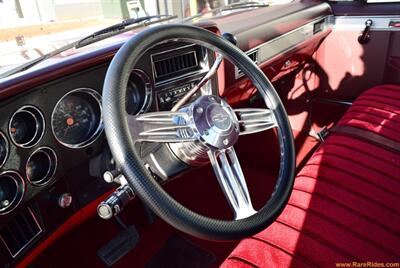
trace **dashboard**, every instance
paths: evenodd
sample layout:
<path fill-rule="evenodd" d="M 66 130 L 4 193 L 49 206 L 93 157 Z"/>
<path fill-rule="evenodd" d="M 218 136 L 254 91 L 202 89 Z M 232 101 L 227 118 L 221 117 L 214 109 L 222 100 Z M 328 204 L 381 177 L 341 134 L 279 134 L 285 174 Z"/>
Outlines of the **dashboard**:
<path fill-rule="evenodd" d="M 65 217 L 113 188 L 102 180 L 102 173 L 111 168 L 112 162 L 106 143 L 102 116 L 101 95 L 104 79 L 109 63 L 105 63 L 42 85 L 1 103 L 0 112 L 2 116 L 0 120 L 0 223 L 2 228 L 0 235 L 11 256 L 16 257 L 28 242 L 26 237 L 16 235 L 20 230 L 14 230 L 14 226 L 23 226 L 25 222 L 15 217 L 10 223 L 8 219 L 18 214 L 31 221 L 31 225 L 38 227 L 37 231 L 41 230 L 42 222 L 30 201 L 39 195 L 39 203 L 45 203 L 64 208 Z M 204 48 L 193 44 L 175 43 L 156 47 L 145 54 L 132 71 L 127 87 L 125 112 L 132 115 L 149 111 L 170 110 L 177 100 L 197 83 L 208 69 L 214 57 Z M 217 80 L 213 79 L 193 99 L 204 93 L 210 93 Z M 90 170 L 82 171 L 82 165 L 86 166 L 89 161 Z M 39 233 L 25 235 L 32 240 Z M 7 221 L 10 228 L 3 227 Z"/>
<path fill-rule="evenodd" d="M 34 75 L 29 74 L 18 82 L 6 81 L 0 87 L 0 205 L 0 263 L 17 263 L 44 238 L 59 228 L 62 224 L 87 205 L 112 190 L 114 186 L 101 179 L 104 172 L 115 168 L 105 137 L 102 117 L 101 98 L 103 83 L 111 59 L 119 46 L 115 46 L 73 59 L 66 63 L 52 66 L 50 72 L 39 71 Z M 273 80 L 298 67 L 305 58 L 310 57 L 325 36 L 329 34 L 328 17 L 330 10 L 328 5 L 314 2 L 308 7 L 303 4 L 296 4 L 292 11 L 270 11 L 275 16 L 285 16 L 287 21 L 297 21 L 291 27 L 271 37 L 268 29 L 275 24 L 281 26 L 278 19 L 260 22 L 264 27 L 244 27 L 239 22 L 234 29 L 229 19 L 219 18 L 200 25 L 216 33 L 229 32 L 238 37 L 238 45 Z M 215 54 L 198 45 L 172 42 L 157 46 L 144 54 L 133 69 L 127 85 L 126 112 L 132 115 L 145 112 L 170 110 L 179 98 L 199 82 L 215 60 Z M 246 92 L 254 92 L 254 88 L 237 68 L 226 61 L 217 75 L 192 98 L 196 98 L 201 94 L 219 94 L 233 103 L 251 97 Z M 251 22 L 256 23 L 259 18 L 266 20 L 265 11 L 253 10 L 256 19 Z M 242 18 L 248 21 L 248 15 L 243 13 L 234 18 Z M 145 151 L 150 148 L 140 148 Z"/>

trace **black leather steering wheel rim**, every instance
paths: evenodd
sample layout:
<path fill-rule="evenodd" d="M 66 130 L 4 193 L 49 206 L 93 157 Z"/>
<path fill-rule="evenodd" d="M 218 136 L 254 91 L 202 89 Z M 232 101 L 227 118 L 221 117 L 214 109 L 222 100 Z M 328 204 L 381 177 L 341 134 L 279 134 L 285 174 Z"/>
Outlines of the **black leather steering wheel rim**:
<path fill-rule="evenodd" d="M 269 80 L 259 68 L 239 49 L 219 36 L 204 29 L 188 25 L 174 24 L 166 24 L 147 29 L 134 36 L 121 47 L 114 57 L 108 69 L 104 83 L 102 104 L 106 136 L 114 158 L 135 194 L 153 210 L 157 215 L 176 228 L 184 232 L 201 238 L 215 240 L 227 240 L 238 239 L 255 234 L 270 225 L 280 214 L 285 206 L 292 191 L 295 167 L 295 154 L 293 138 L 289 121 L 283 105 Z M 149 49 L 163 42 L 174 39 L 195 41 L 215 50 L 240 68 L 250 79 L 268 104 L 274 109 L 277 123 L 279 127 L 279 135 L 281 154 L 285 156 L 281 161 L 279 175 L 274 193 L 267 203 L 255 214 L 247 218 L 231 221 L 208 218 L 191 211 L 180 204 L 166 193 L 150 174 L 141 161 L 140 157 L 135 150 L 126 118 L 125 105 L 126 88 L 131 71 L 140 57 Z"/>

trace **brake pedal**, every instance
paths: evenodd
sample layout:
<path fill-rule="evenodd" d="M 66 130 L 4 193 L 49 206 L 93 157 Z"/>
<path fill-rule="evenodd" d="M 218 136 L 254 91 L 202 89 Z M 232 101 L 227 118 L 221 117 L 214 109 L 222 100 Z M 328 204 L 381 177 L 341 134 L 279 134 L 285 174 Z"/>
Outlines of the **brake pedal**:
<path fill-rule="evenodd" d="M 139 234 L 133 224 L 125 229 L 121 232 L 98 251 L 97 254 L 102 261 L 109 267 L 116 263 L 119 260 L 133 249 L 137 245 L 140 240 Z"/>

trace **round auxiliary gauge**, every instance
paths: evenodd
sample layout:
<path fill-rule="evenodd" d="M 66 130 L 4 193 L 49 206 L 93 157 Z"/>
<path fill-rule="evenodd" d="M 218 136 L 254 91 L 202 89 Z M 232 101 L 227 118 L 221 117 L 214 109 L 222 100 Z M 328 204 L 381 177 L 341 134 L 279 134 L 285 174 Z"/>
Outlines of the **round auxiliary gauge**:
<path fill-rule="evenodd" d="M 71 148 L 80 148 L 88 145 L 95 141 L 97 137 L 101 134 L 103 127 L 101 104 L 101 97 L 99 93 L 92 89 L 86 88 L 80 88 L 72 91 L 63 96 L 56 105 L 53 111 L 51 120 L 52 130 L 55 137 L 61 144 Z"/>
<path fill-rule="evenodd" d="M 44 118 L 42 114 L 39 109 L 33 106 L 24 106 L 16 111 L 12 116 L 9 123 L 9 132 L 11 139 L 15 145 L 23 148 L 27 148 L 32 147 L 37 144 L 43 135 L 45 126 Z"/>
<path fill-rule="evenodd" d="M 12 171 L 7 171 L 0 174 L 0 215 L 8 213 L 17 207 L 22 199 L 25 189 L 25 185 L 23 180 L 20 175 L 16 172 Z"/>
<path fill-rule="evenodd" d="M 151 86 L 150 79 L 147 74 L 142 71 L 136 68 L 132 73 L 129 79 L 127 87 L 126 98 L 126 112 L 131 115 L 135 115 L 136 114 L 145 112 L 149 107 L 151 103 Z"/>
<path fill-rule="evenodd" d="M 9 145 L 6 137 L 0 130 L 0 168 L 3 166 L 7 159 L 9 151 Z"/>
<path fill-rule="evenodd" d="M 57 157 L 55 151 L 48 147 L 41 147 L 31 154 L 31 155 L 27 161 L 26 166 L 26 175 L 31 184 L 38 186 L 44 185 L 51 181 L 55 174 L 57 166 Z"/>

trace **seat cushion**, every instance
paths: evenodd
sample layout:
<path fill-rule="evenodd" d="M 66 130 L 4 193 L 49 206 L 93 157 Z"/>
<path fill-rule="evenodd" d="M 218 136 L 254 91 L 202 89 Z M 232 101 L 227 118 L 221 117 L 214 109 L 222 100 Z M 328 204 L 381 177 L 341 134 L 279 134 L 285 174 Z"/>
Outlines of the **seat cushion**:
<path fill-rule="evenodd" d="M 380 262 L 399 262 L 400 251 L 400 155 L 381 146 L 376 142 L 372 142 L 341 133 L 332 133 L 313 155 L 296 177 L 293 192 L 286 207 L 278 219 L 264 231 L 241 241 L 236 248 L 222 265 L 222 267 L 274 267 L 333 266 L 339 262 L 367 261 Z M 368 130 L 400 143 L 400 86 L 385 85 L 370 89 L 360 96 L 337 125 L 354 127 Z"/>
<path fill-rule="evenodd" d="M 400 129 L 400 86 L 394 85 L 382 85 L 368 90 L 359 97 L 357 99 L 342 118 L 338 124 L 340 126 L 350 126 L 368 130 L 374 133 L 380 134 L 384 137 L 400 142 L 400 137 L 399 133 Z"/>

